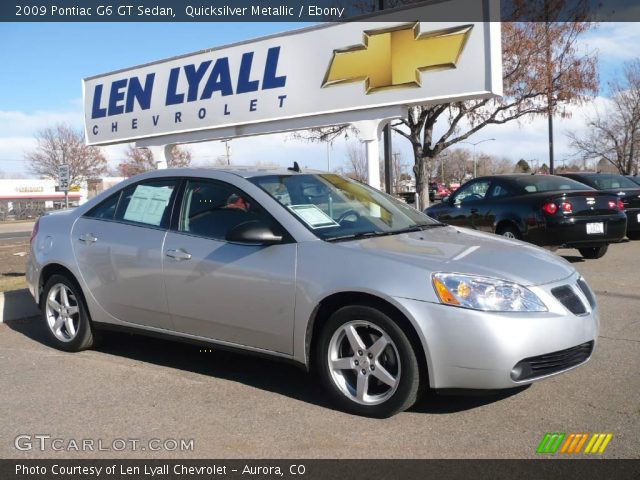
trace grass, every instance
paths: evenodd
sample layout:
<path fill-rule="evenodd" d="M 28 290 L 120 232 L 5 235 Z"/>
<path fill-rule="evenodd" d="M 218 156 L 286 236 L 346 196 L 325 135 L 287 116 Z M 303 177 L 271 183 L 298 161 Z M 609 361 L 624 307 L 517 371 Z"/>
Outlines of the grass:
<path fill-rule="evenodd" d="M 0 274 L 0 292 L 4 292 L 22 289 L 27 288 L 26 279 L 24 275 L 16 275 Z"/>

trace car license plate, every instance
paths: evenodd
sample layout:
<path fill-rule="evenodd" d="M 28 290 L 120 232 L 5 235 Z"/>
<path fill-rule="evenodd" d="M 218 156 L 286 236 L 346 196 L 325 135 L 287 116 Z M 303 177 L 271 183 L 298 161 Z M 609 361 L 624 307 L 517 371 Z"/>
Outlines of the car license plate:
<path fill-rule="evenodd" d="M 596 223 L 588 223 L 586 224 L 586 228 L 587 234 L 603 234 L 604 232 L 604 223 L 600 222 Z"/>

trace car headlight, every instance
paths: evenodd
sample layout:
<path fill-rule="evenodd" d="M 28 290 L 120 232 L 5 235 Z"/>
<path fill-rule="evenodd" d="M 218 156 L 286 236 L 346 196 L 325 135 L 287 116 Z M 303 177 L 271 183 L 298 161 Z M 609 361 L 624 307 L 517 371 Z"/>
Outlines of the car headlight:
<path fill-rule="evenodd" d="M 432 277 L 433 284 L 439 298 L 443 304 L 484 311 L 501 312 L 540 312 L 547 311 L 546 306 L 535 294 L 525 287 L 517 284 L 496 279 L 476 276 L 450 273 L 435 273 Z"/>

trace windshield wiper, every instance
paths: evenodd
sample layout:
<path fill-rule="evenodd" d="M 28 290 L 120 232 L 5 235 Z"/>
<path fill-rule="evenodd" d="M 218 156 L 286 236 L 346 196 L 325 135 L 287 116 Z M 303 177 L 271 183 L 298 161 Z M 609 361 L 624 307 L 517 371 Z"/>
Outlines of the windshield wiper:
<path fill-rule="evenodd" d="M 385 232 L 385 234 L 390 235 L 422 231 L 432 228 L 448 226 L 443 223 L 435 223 L 433 224 L 424 224 L 416 225 L 402 229 Z"/>
<path fill-rule="evenodd" d="M 351 234 L 326 238 L 325 240 L 329 241 L 354 240 L 373 237 L 385 236 L 422 231 L 428 229 L 438 227 L 448 226 L 443 223 L 435 223 L 433 224 L 416 225 L 402 229 L 384 232 L 376 231 L 370 231 Z"/>
<path fill-rule="evenodd" d="M 325 240 L 328 241 L 354 240 L 357 239 L 368 238 L 378 236 L 382 236 L 387 234 L 386 232 L 366 231 L 368 232 L 363 232 L 326 238 Z"/>

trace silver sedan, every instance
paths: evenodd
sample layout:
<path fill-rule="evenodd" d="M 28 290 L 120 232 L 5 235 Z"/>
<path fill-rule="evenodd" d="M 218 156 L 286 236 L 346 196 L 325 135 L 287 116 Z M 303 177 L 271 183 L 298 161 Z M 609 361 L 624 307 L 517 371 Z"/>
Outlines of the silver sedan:
<path fill-rule="evenodd" d="M 27 270 L 29 289 L 42 310 L 43 321 L 54 345 L 69 352 L 90 348 L 99 329 L 134 329 L 138 332 L 286 358 L 316 371 L 337 406 L 357 414 L 386 418 L 413 405 L 423 387 L 434 389 L 497 389 L 517 387 L 572 369 L 591 358 L 599 327 L 595 296 L 584 280 L 570 264 L 551 253 L 526 243 L 444 225 L 372 188 L 334 174 L 244 170 L 178 169 L 156 171 L 133 177 L 75 209 L 42 216 L 34 228 Z"/>

